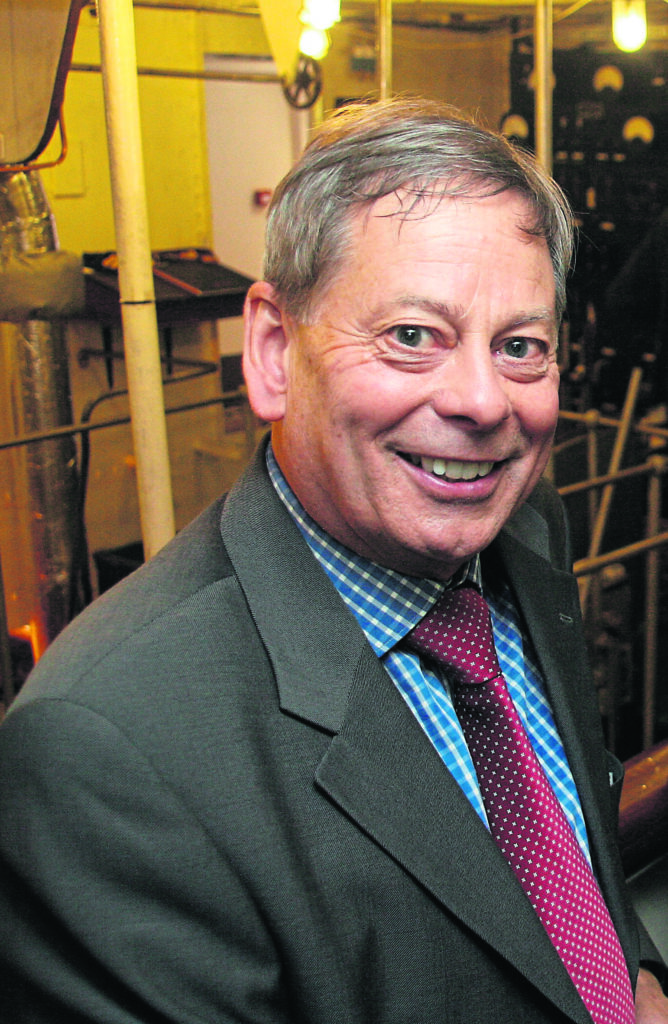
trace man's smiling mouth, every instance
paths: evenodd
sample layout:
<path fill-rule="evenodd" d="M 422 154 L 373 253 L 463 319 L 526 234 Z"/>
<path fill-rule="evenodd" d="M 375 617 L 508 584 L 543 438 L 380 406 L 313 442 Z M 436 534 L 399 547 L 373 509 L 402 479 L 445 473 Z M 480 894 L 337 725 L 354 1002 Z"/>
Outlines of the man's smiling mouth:
<path fill-rule="evenodd" d="M 436 458 L 408 453 L 402 453 L 403 457 L 426 472 L 441 478 L 445 478 L 452 481 L 463 480 L 467 481 L 485 477 L 491 472 L 495 465 L 494 461 L 466 461 Z"/>

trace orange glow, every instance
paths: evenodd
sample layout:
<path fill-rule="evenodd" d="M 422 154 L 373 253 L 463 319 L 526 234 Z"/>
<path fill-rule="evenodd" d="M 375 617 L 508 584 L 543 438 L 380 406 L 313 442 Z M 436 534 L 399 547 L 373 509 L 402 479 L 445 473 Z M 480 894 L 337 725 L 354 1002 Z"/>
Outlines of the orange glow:
<path fill-rule="evenodd" d="M 25 640 L 30 643 L 33 655 L 35 664 L 47 648 L 48 644 L 46 639 L 42 634 L 39 624 L 36 620 L 32 620 L 27 624 L 10 630 L 11 635 L 17 638 Z"/>

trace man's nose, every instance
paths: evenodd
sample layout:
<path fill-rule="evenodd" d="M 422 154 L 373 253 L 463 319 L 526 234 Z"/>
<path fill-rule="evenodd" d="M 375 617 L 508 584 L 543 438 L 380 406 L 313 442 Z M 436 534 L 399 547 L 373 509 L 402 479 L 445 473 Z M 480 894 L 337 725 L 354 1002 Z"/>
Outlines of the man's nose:
<path fill-rule="evenodd" d="M 459 418 L 467 420 L 480 429 L 490 429 L 497 426 L 511 415 L 512 405 L 508 391 L 508 382 L 496 366 L 493 353 L 488 343 L 461 342 L 439 372 L 437 388 L 432 397 L 432 403 L 436 412 L 444 418 Z"/>

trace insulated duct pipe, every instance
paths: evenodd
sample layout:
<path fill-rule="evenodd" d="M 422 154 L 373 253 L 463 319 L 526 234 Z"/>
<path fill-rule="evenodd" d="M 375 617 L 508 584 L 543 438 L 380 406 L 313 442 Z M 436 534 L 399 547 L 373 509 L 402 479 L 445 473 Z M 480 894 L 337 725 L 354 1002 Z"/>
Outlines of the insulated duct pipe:
<path fill-rule="evenodd" d="M 132 0 L 98 0 L 100 26 L 101 60 L 119 272 L 120 303 L 138 488 L 142 535 L 146 559 L 152 557 L 174 534 L 175 530 L 152 265 L 141 138 Z"/>
<path fill-rule="evenodd" d="M 30 522 L 26 534 L 31 551 L 20 550 L 20 565 L 39 608 L 31 607 L 32 625 L 39 654 L 71 619 L 73 571 L 81 535 L 78 507 L 78 480 L 75 442 L 71 436 L 29 445 L 17 475 L 28 492 L 16 514 Z M 15 405 L 14 418 L 19 433 L 30 433 L 72 424 L 69 370 L 63 322 L 33 319 L 3 326 L 2 338 L 12 342 L 14 350 L 5 361 L 17 378 L 12 394 Z M 38 172 L 0 172 L 0 265 L 12 259 L 27 261 L 59 248 L 52 216 Z M 11 501 L 22 500 L 16 493 Z"/>

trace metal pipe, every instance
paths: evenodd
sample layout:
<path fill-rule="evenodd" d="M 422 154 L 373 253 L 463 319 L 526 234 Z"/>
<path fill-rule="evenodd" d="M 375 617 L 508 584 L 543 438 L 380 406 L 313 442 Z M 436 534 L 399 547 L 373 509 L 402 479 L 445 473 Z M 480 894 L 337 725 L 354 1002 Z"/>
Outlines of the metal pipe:
<path fill-rule="evenodd" d="M 625 468 L 613 473 L 609 473 L 573 483 L 564 485 L 558 488 L 559 493 L 563 498 L 581 492 L 593 491 L 606 485 L 651 474 L 654 470 L 650 462 Z"/>
<path fill-rule="evenodd" d="M 661 438 L 668 440 L 668 428 L 662 427 L 641 421 L 634 424 L 633 428 L 636 433 L 643 435 Z M 590 412 L 581 413 L 564 410 L 559 410 L 559 419 L 566 421 L 586 423 L 590 415 Z M 609 427 L 617 429 L 620 426 L 621 420 L 614 418 L 602 416 L 597 413 L 597 421 L 600 426 L 605 427 Z M 555 446 L 555 450 L 559 451 L 570 441 L 563 444 Z"/>
<path fill-rule="evenodd" d="M 622 562 L 643 553 L 662 546 L 668 544 L 668 530 L 652 537 L 641 540 L 595 557 L 589 557 L 576 561 L 573 566 L 573 574 L 579 578 L 598 571 L 613 563 Z"/>
<path fill-rule="evenodd" d="M 577 422 L 586 424 L 590 416 L 591 411 L 583 412 L 585 413 L 559 409 L 559 419 L 569 422 Z M 597 420 L 600 426 L 617 428 L 621 421 L 617 418 L 607 417 L 597 414 Z"/>
<path fill-rule="evenodd" d="M 661 554 L 658 548 L 653 548 L 647 553 L 645 575 L 645 641 L 643 683 L 643 749 L 647 749 L 654 743 L 655 719 L 655 705 L 657 650 L 660 590 L 660 564 Z M 650 459 L 654 471 L 648 483 L 648 503 L 646 533 L 647 537 L 655 536 L 659 531 L 661 519 L 661 499 L 662 477 L 666 470 L 666 458 L 658 455 Z"/>
<path fill-rule="evenodd" d="M 133 432 L 142 538 L 147 559 L 156 553 L 175 533 L 170 471 L 149 233 L 139 111 L 133 14 L 131 0 L 99 0 L 101 60 L 119 271 L 120 300 Z"/>
<path fill-rule="evenodd" d="M 164 77 L 203 81 L 211 80 L 268 83 L 279 83 L 283 81 L 277 73 L 259 73 L 223 72 L 204 70 L 195 70 L 162 68 L 137 66 L 136 74 L 141 77 Z M 102 69 L 99 64 L 78 62 L 71 65 L 70 72 L 100 73 Z"/>
<path fill-rule="evenodd" d="M 235 17 L 246 17 L 259 18 L 261 13 L 257 10 L 246 10 L 237 6 L 226 7 L 218 5 L 198 3 L 176 2 L 169 1 L 165 2 L 150 2 L 150 0 L 132 0 L 135 8 L 153 9 L 167 11 L 184 11 L 198 13 L 221 15 L 231 15 Z"/>
<path fill-rule="evenodd" d="M 0 440 L 0 451 L 35 444 L 41 441 L 87 433 L 111 427 L 131 424 L 131 418 L 126 415 L 98 422 L 84 422 L 17 436 L 9 440 Z M 192 411 L 222 404 L 230 400 L 242 398 L 247 403 L 246 393 L 244 387 L 234 391 L 222 393 L 213 397 L 171 407 L 164 410 L 167 416 L 175 413 Z M 126 390 L 105 393 L 103 398 L 116 397 L 127 394 Z"/>
<path fill-rule="evenodd" d="M 598 449 L 598 410 L 590 410 L 587 422 L 587 474 L 589 479 L 595 479 L 598 475 L 599 456 Z M 593 530 L 598 508 L 598 498 L 595 488 L 588 493 L 589 530 Z"/>
<path fill-rule="evenodd" d="M 11 649 L 4 593 L 4 587 L 1 558 L 0 561 L 0 692 L 2 696 L 2 711 L 8 708 L 14 697 L 14 684 L 13 667 L 11 657 Z"/>
<path fill-rule="evenodd" d="M 392 46 L 393 42 L 392 33 L 392 0 L 378 0 L 377 14 L 378 28 L 379 74 L 379 96 L 382 101 L 391 97 L 393 88 L 392 80 L 393 60 Z"/>
<path fill-rule="evenodd" d="M 552 173 L 553 154 L 552 149 L 553 126 L 552 121 L 552 89 L 553 9 L 552 0 L 537 0 L 535 12 L 534 39 L 535 138 L 535 151 L 537 160 L 548 174 Z"/>
<path fill-rule="evenodd" d="M 642 370 L 636 366 L 632 371 L 622 413 L 621 421 L 614 445 L 609 466 L 609 475 L 615 474 L 619 469 L 625 448 L 632 421 L 642 376 Z M 589 547 L 589 558 L 595 558 L 599 553 L 607 523 L 608 515 L 614 492 L 614 484 L 607 484 L 603 491 Z M 586 612 L 589 591 L 591 581 L 589 577 L 585 577 L 581 582 L 580 593 L 583 612 Z"/>
<path fill-rule="evenodd" d="M 598 476 L 598 410 L 589 410 L 587 422 L 587 474 L 590 479 Z M 592 590 L 589 595 L 590 609 L 594 622 L 598 622 L 601 609 L 601 575 L 597 574 L 590 585 Z M 597 489 L 592 489 L 587 492 L 588 522 L 589 536 L 591 537 L 595 527 L 599 504 L 599 495 Z M 610 719 L 610 738 L 612 741 L 615 725 L 614 714 Z M 616 686 L 616 679 L 610 679 L 610 686 Z"/>

